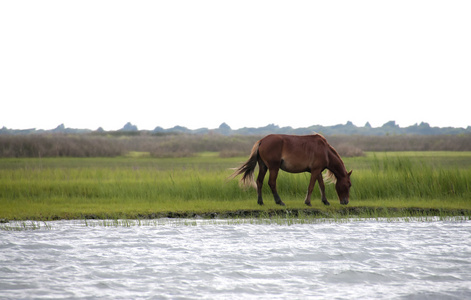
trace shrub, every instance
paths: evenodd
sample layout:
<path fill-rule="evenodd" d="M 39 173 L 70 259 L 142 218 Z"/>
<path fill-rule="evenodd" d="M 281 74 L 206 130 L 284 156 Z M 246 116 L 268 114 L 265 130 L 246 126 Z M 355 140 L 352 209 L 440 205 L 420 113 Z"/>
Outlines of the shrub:
<path fill-rule="evenodd" d="M 200 152 L 219 152 L 221 157 L 248 156 L 254 143 L 263 136 L 253 136 L 237 135 L 227 136 L 216 134 L 197 135 L 193 134 L 154 135 L 144 132 L 133 132 L 133 135 L 125 134 L 121 135 L 91 134 L 83 134 L 67 135 L 63 134 L 33 135 L 0 135 L 0 157 L 55 157 L 59 156 L 82 157 L 109 157 L 123 155 L 132 151 L 147 152 L 154 157 L 188 157 Z M 407 136 L 345 136 L 326 136 L 328 142 L 338 151 L 341 156 L 349 157 L 354 156 L 362 156 L 364 151 L 471 151 L 471 135 Z"/>

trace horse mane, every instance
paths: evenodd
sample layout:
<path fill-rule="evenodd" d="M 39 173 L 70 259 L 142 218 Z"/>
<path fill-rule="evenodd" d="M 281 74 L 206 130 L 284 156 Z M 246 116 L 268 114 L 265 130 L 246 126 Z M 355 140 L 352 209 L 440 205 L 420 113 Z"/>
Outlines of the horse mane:
<path fill-rule="evenodd" d="M 326 173 L 323 174 L 323 178 L 326 183 L 329 184 L 335 184 L 337 181 L 337 179 L 334 173 L 329 170 L 327 170 Z"/>
<path fill-rule="evenodd" d="M 327 169 L 326 173 L 323 175 L 323 179 L 329 184 L 334 184 L 337 182 L 337 178 L 336 176 L 331 170 Z M 330 144 L 327 144 L 329 148 L 330 151 L 338 158 L 340 163 L 343 167 L 345 170 L 345 166 L 338 153 Z"/>

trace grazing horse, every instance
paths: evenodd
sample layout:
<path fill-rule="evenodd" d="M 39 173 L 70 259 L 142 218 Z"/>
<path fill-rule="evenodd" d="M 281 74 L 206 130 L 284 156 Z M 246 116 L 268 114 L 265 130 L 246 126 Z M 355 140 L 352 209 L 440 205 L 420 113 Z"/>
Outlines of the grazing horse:
<path fill-rule="evenodd" d="M 307 194 L 305 200 L 306 205 L 311 206 L 311 196 L 316 180 L 318 181 L 323 203 L 326 205 L 331 205 L 326 199 L 324 181 L 321 173 L 327 168 L 326 178 L 335 183 L 335 187 L 341 204 L 349 204 L 349 192 L 351 185 L 350 176 L 353 171 L 347 172 L 343 162 L 336 150 L 328 144 L 325 138 L 319 134 L 302 136 L 274 134 L 265 137 L 255 143 L 251 152 L 250 158 L 232 174 L 231 179 L 243 173 L 241 183 L 245 185 L 250 185 L 254 186 L 254 171 L 258 162 L 259 167 L 259 172 L 256 182 L 256 186 L 258 197 L 258 204 L 263 206 L 262 191 L 263 182 L 267 171 L 269 171 L 269 179 L 268 183 L 273 194 L 276 204 L 285 205 L 280 198 L 277 192 L 276 185 L 276 180 L 278 175 L 279 169 L 292 173 L 310 172 L 311 176 Z"/>

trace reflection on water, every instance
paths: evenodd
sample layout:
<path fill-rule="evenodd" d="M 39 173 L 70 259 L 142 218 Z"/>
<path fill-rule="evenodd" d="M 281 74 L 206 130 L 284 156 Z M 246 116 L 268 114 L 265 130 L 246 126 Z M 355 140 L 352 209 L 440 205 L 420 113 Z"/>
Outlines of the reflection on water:
<path fill-rule="evenodd" d="M 121 225 L 114 221 L 62 221 L 37 224 L 37 230 L 0 231 L 0 299 L 56 298 L 111 298 L 120 299 L 143 298 L 184 298 L 189 299 L 212 298 L 339 298 L 396 298 L 419 299 L 423 298 L 462 299 L 471 297 L 471 221 L 460 220 L 442 221 L 434 219 L 426 222 L 414 221 L 369 220 L 345 222 L 320 222 L 312 224 L 255 224 L 248 222 L 177 220 L 122 221 Z M 21 222 L 18 226 L 32 226 Z"/>

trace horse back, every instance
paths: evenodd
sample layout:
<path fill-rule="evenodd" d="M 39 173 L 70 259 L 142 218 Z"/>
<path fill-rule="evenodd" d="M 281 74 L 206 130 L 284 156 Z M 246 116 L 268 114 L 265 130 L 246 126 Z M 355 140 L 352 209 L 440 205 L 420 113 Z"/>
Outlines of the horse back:
<path fill-rule="evenodd" d="M 309 171 L 314 168 L 322 168 L 324 165 L 327 166 L 328 155 L 327 154 L 328 144 L 324 137 L 320 135 L 307 135 L 303 136 L 289 135 L 279 135 L 269 135 L 260 140 L 259 153 L 260 157 L 263 161 L 270 169 L 270 166 L 276 167 L 277 166 L 286 171 L 295 173 Z"/>

